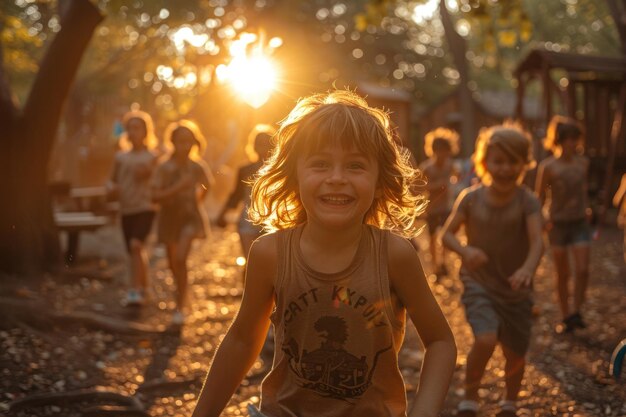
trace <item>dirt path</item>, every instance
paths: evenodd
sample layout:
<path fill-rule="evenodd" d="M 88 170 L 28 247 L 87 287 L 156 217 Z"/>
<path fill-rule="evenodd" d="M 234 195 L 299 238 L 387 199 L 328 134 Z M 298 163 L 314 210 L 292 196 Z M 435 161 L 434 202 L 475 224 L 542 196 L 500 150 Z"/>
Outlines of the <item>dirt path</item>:
<path fill-rule="evenodd" d="M 0 287 L 0 296 L 27 305 L 41 305 L 58 312 L 85 312 L 112 322 L 137 322 L 143 326 L 128 332 L 98 330 L 97 323 L 78 325 L 75 321 L 24 320 L 15 312 L 5 312 L 0 319 L 0 416 L 74 416 L 97 415 L 96 405 L 105 405 L 111 410 L 138 406 L 142 409 L 117 415 L 181 416 L 190 415 L 214 349 L 236 311 L 241 293 L 242 269 L 236 262 L 240 252 L 237 236 L 232 229 L 215 231 L 213 239 L 197 246 L 189 260 L 193 313 L 188 315 L 182 331 L 169 327 L 173 282 L 162 253 L 155 251 L 152 256 L 153 284 L 152 302 L 141 310 L 130 310 L 122 305 L 124 268 L 122 246 L 116 229 L 105 230 L 84 238 L 80 264 L 73 270 L 57 276 L 46 276 L 39 285 L 17 291 L 15 285 Z M 626 416 L 626 382 L 617 383 L 608 376 L 608 362 L 612 349 L 626 334 L 626 274 L 621 269 L 621 250 L 618 231 L 610 229 L 595 244 L 592 254 L 592 278 L 586 315 L 590 327 L 573 335 L 556 335 L 553 328 L 559 317 L 552 296 L 551 262 L 545 258 L 536 280 L 538 314 L 534 327 L 534 335 L 521 397 L 521 415 L 544 416 Z M 460 354 L 455 378 L 447 399 L 444 416 L 451 416 L 462 393 L 460 384 L 471 336 L 459 301 L 460 290 L 456 276 L 431 285 L 455 332 Z M 486 373 L 482 392 L 485 402 L 482 415 L 491 416 L 503 390 L 503 359 L 498 351 Z M 233 398 L 224 416 L 242 416 L 247 402 L 258 402 L 259 369 L 263 365 L 259 362 Z M 421 354 L 415 333 L 409 330 L 400 361 L 409 389 L 417 382 Z M 16 401 L 45 393 L 50 397 L 19 409 L 15 407 Z M 95 386 L 119 396 L 97 394 Z M 450 269 L 454 270 L 455 259 L 450 257 Z M 57 399 L 53 393 L 65 393 Z"/>

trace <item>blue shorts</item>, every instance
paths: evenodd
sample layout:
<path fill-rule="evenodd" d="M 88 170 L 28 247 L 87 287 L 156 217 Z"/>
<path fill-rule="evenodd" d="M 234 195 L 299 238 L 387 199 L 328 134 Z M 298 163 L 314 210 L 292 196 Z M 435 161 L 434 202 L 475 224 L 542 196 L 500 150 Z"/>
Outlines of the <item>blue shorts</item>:
<path fill-rule="evenodd" d="M 586 219 L 579 219 L 581 220 L 567 221 L 557 221 L 553 222 L 552 227 L 548 233 L 549 240 L 552 247 L 562 247 L 580 245 L 588 245 L 591 240 L 591 228 Z"/>

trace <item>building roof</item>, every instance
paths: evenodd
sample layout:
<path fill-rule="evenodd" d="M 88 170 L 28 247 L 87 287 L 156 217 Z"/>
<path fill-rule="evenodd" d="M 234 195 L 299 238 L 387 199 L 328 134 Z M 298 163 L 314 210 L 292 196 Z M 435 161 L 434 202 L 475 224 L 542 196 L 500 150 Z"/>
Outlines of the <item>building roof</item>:
<path fill-rule="evenodd" d="M 514 73 L 519 76 L 520 73 L 543 69 L 545 64 L 549 69 L 559 68 L 571 72 L 585 72 L 612 73 L 626 75 L 626 58 L 620 57 L 612 57 L 585 55 L 555 52 L 541 49 L 534 49 L 519 63 Z"/>
<path fill-rule="evenodd" d="M 508 118 L 514 118 L 517 101 L 517 97 L 515 91 L 499 90 L 485 90 L 475 94 L 475 98 L 478 104 L 486 114 L 503 119 Z M 537 120 L 542 118 L 542 104 L 539 98 L 535 96 L 524 96 L 523 101 L 524 119 L 531 120 Z"/>

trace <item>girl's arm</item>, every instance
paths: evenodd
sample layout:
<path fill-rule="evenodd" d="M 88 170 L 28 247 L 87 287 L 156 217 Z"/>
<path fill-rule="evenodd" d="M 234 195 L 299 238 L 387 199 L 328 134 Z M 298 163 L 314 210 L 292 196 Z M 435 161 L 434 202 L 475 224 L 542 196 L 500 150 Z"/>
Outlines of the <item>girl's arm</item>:
<path fill-rule="evenodd" d="M 537 170 L 537 174 L 535 184 L 535 193 L 539 199 L 542 208 L 545 203 L 546 195 L 546 190 L 548 186 L 549 176 L 549 170 L 546 169 L 546 160 L 539 163 Z"/>
<path fill-rule="evenodd" d="M 526 227 L 530 245 L 528 254 L 524 263 L 508 280 L 512 289 L 517 290 L 530 284 L 543 254 L 542 221 L 541 212 L 538 211 L 531 214 L 526 217 Z"/>
<path fill-rule="evenodd" d="M 153 186 L 152 191 L 152 200 L 157 203 L 160 203 L 174 196 L 184 189 L 193 186 L 194 182 L 193 176 L 186 174 L 180 178 L 180 180 L 169 187 L 160 187 L 160 181 L 156 181 L 158 185 Z"/>
<path fill-rule="evenodd" d="M 623 174 L 620 185 L 618 189 L 613 198 L 613 205 L 618 208 L 620 204 L 626 195 L 626 174 Z"/>
<path fill-rule="evenodd" d="M 463 245 L 455 235 L 458 230 L 466 221 L 464 211 L 460 208 L 467 193 L 467 189 L 460 194 L 455 203 L 452 211 L 441 231 L 441 237 L 443 245 L 449 249 L 460 255 L 465 265 L 471 270 L 479 267 L 488 261 L 488 257 L 481 249 L 467 245 Z"/>
<path fill-rule="evenodd" d="M 588 182 L 589 174 L 589 167 L 590 163 L 589 159 L 585 156 L 581 156 L 581 163 L 583 166 L 584 171 L 583 182 L 582 186 L 583 190 L 582 194 L 584 199 L 583 203 L 585 208 L 585 213 L 587 222 L 591 225 L 594 221 L 594 215 L 589 198 L 589 186 Z"/>
<path fill-rule="evenodd" d="M 391 234 L 388 247 L 389 259 L 389 275 L 392 288 L 406 309 L 416 329 L 425 348 L 425 352 L 415 401 L 408 415 L 410 417 L 422 417 L 437 416 L 441 409 L 456 365 L 456 346 L 452 332 L 429 287 L 419 259 L 415 250 L 408 241 L 397 236 Z"/>
<path fill-rule="evenodd" d="M 270 234 L 260 238 L 251 246 L 246 272 L 245 287 L 240 308 L 238 313 L 216 352 L 194 411 L 192 417 L 218 417 L 258 356 L 265 340 L 270 323 L 270 315 L 274 304 L 273 293 L 273 282 L 276 271 L 276 249 L 275 236 Z"/>
<path fill-rule="evenodd" d="M 118 177 L 119 173 L 119 168 L 118 155 L 116 154 L 112 170 L 111 175 L 108 181 L 106 182 L 105 187 L 108 198 L 117 198 L 119 193 Z"/>

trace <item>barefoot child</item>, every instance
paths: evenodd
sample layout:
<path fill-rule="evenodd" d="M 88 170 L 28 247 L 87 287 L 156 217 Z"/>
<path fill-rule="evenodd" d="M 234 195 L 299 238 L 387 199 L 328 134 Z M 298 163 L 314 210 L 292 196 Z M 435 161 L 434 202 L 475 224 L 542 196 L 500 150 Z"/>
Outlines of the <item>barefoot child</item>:
<path fill-rule="evenodd" d="M 514 417 L 516 413 L 516 402 L 525 368 L 525 355 L 530 341 L 532 280 L 542 254 L 541 218 L 539 202 L 529 189 L 521 185 L 526 169 L 533 164 L 530 140 L 524 132 L 514 127 L 494 126 L 481 132 L 477 138 L 474 160 L 476 171 L 482 182 L 463 191 L 459 196 L 443 230 L 443 244 L 462 257 L 460 276 L 464 286 L 462 298 L 467 318 L 474 335 L 474 342 L 467 358 L 465 384 L 465 398 L 458 406 L 457 417 L 473 417 L 478 414 L 480 381 L 496 345 L 500 344 L 506 360 L 505 371 L 506 394 L 497 417 Z M 467 245 L 462 245 L 455 235 L 462 224 L 467 236 Z"/>
<path fill-rule="evenodd" d="M 456 351 L 451 331 L 428 286 L 416 253 L 408 240 L 391 232 L 395 231 L 409 237 L 419 228 L 413 221 L 422 199 L 409 191 L 416 172 L 400 154 L 390 135 L 388 116 L 351 92 L 336 91 L 302 99 L 283 122 L 276 136 L 277 149 L 253 186 L 251 219 L 276 232 L 261 236 L 251 247 L 243 298 L 240 309 L 215 355 L 193 417 L 218 417 L 260 352 L 271 319 L 275 328 L 276 346 L 273 366 L 262 384 L 260 410 L 263 415 L 274 417 L 353 416 L 407 416 L 405 388 L 397 360 L 403 338 L 406 312 L 414 323 L 426 349 L 418 392 L 408 416 L 436 416 L 441 409 L 455 364 Z"/>
<path fill-rule="evenodd" d="M 459 137 L 457 133 L 449 129 L 443 128 L 438 128 L 427 133 L 425 137 L 425 153 L 428 159 L 421 164 L 420 168 L 427 179 L 427 186 L 429 203 L 426 209 L 426 218 L 430 240 L 431 264 L 438 278 L 447 275 L 447 269 L 445 263 L 445 248 L 439 248 L 438 230 L 442 227 L 451 211 L 454 198 L 452 181 L 457 177 L 459 169 L 455 165 L 452 158 L 458 151 L 458 145 Z"/>
<path fill-rule="evenodd" d="M 151 177 L 157 164 L 157 155 L 154 151 L 157 141 L 154 131 L 153 122 L 149 114 L 142 111 L 129 111 L 124 115 L 123 120 L 124 131 L 121 136 L 120 143 L 123 150 L 116 154 L 111 177 L 107 185 L 108 194 L 119 197 L 122 229 L 127 250 L 130 256 L 131 285 L 126 297 L 126 306 L 139 306 L 143 304 L 148 285 L 148 264 L 145 244 L 147 237 L 151 230 L 156 208 L 151 200 L 150 185 Z"/>
<path fill-rule="evenodd" d="M 208 224 L 206 214 L 201 204 L 213 182 L 213 178 L 206 164 L 200 157 L 206 145 L 206 140 L 195 123 L 188 120 L 183 120 L 170 124 L 166 130 L 165 137 L 166 144 L 173 149 L 170 158 L 161 164 L 156 170 L 153 187 L 153 199 L 161 205 L 158 220 L 158 241 L 166 245 L 168 260 L 176 285 L 176 307 L 172 317 L 172 325 L 182 325 L 184 320 L 183 309 L 185 305 L 188 281 L 187 260 L 193 240 L 206 238 Z"/>
<path fill-rule="evenodd" d="M 536 182 L 536 193 L 544 204 L 549 196 L 549 217 L 547 226 L 550 245 L 556 271 L 556 280 L 559 305 L 563 320 L 556 330 L 568 332 L 585 327 L 581 310 L 584 303 L 589 274 L 591 231 L 589 220 L 591 212 L 587 196 L 588 190 L 587 180 L 589 163 L 588 159 L 582 155 L 582 128 L 575 120 L 561 116 L 554 116 L 548 127 L 544 147 L 553 152 L 553 156 L 547 158 L 539 164 Z M 571 251 L 574 263 L 574 296 L 572 301 L 569 292 L 570 271 L 568 255 Z"/>

